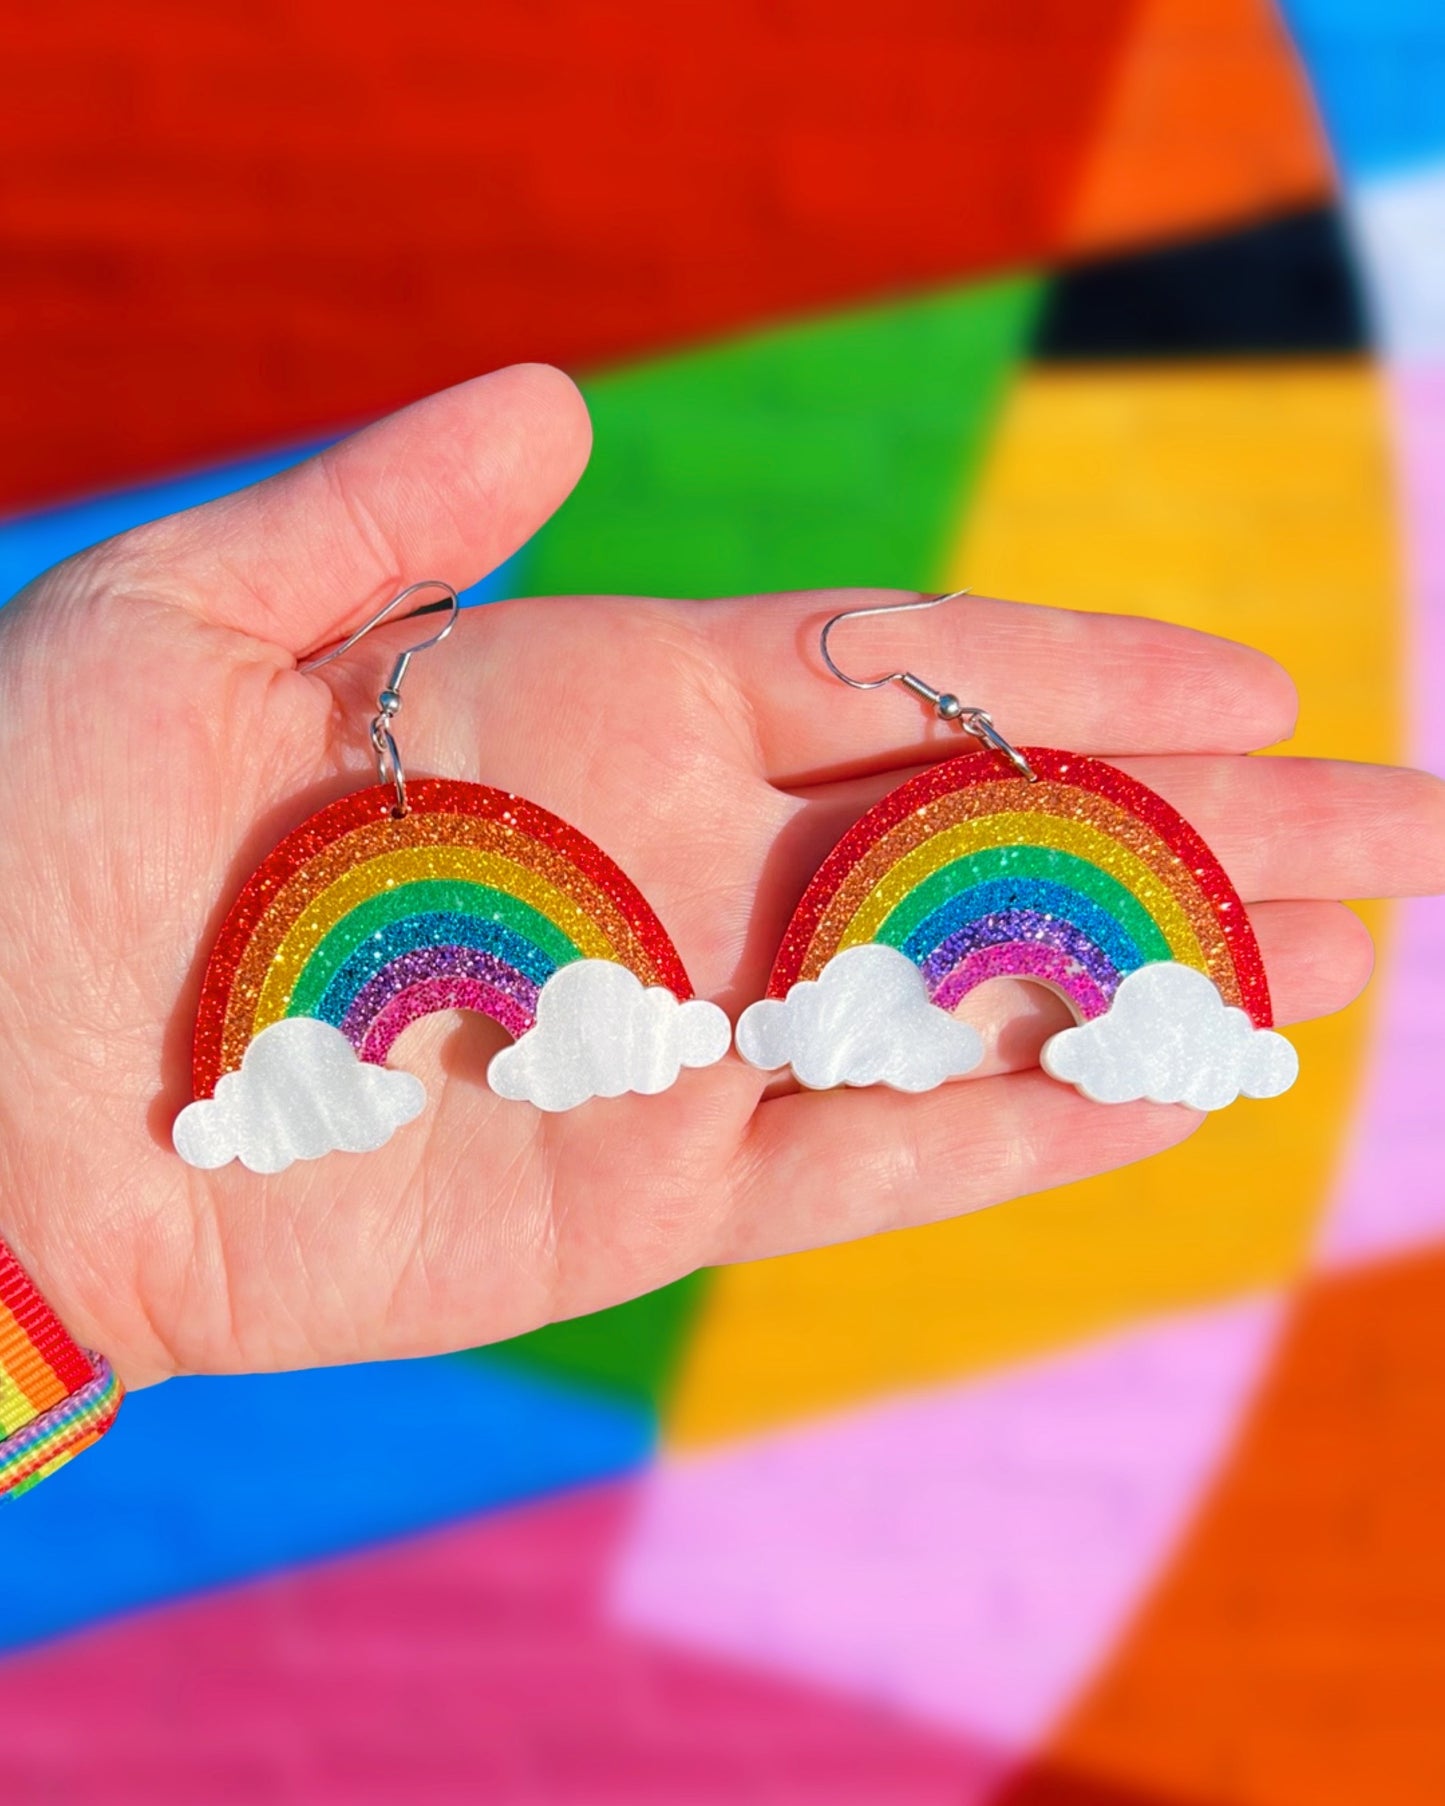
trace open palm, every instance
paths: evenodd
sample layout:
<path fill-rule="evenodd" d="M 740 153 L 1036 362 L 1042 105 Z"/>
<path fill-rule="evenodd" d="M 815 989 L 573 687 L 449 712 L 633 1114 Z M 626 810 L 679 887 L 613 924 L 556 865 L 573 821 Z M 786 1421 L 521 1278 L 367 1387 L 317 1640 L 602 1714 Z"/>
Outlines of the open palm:
<path fill-rule="evenodd" d="M 186 1168 L 169 1144 L 173 1118 L 189 1098 L 189 1047 L 203 963 L 224 910 L 275 840 L 325 802 L 374 779 L 365 731 L 376 690 L 408 629 L 388 627 L 322 674 L 300 675 L 295 662 L 419 577 L 472 583 L 524 541 L 562 500 L 586 461 L 588 422 L 575 390 L 553 371 L 520 368 L 432 397 L 270 483 L 117 539 L 50 572 L 0 616 L 6 832 L 1 843 L 0 1226 L 73 1331 L 136 1385 L 170 1374 L 415 1354 L 483 1342 L 624 1299 L 691 1270 L 953 1214 L 1142 1158 L 1186 1136 L 1199 1120 L 1182 1108 L 1092 1105 L 1037 1071 L 1036 1052 L 1062 1005 L 1018 986 L 978 994 L 993 1051 L 979 1076 L 912 1098 L 882 1089 L 801 1095 L 728 1058 L 655 1097 L 629 1096 L 553 1116 L 494 1096 L 483 1075 L 500 1033 L 480 1018 L 435 1017 L 408 1031 L 397 1057 L 427 1083 L 426 1113 L 378 1152 L 301 1164 L 273 1177 Z M 535 799 L 594 837 L 640 887 L 675 939 L 698 993 L 736 1012 L 760 993 L 790 909 L 837 835 L 912 768 L 970 745 L 896 691 L 852 695 L 828 680 L 815 652 L 818 624 L 850 600 L 835 593 L 708 602 L 575 598 L 504 603 L 463 617 L 446 646 L 415 666 L 399 731 L 410 772 L 492 783 Z M 1369 940 L 1335 897 L 1422 891 L 1445 885 L 1445 799 L 1433 778 L 1360 766 L 1238 756 L 1288 736 L 1295 708 L 1289 679 L 1260 653 L 1178 628 L 982 601 L 852 628 L 859 661 L 906 662 L 991 708 L 1009 737 L 1114 756 L 1182 809 L 1213 845 L 1251 908 L 1283 1024 L 1341 1007 L 1368 976 Z"/>

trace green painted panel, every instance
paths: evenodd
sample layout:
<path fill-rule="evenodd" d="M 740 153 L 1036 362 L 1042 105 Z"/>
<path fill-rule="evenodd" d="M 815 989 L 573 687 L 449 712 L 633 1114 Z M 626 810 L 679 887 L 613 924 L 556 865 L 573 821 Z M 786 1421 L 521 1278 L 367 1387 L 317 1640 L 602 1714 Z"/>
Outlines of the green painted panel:
<path fill-rule="evenodd" d="M 525 581 L 532 592 L 708 595 L 843 585 L 930 587 L 941 581 L 967 493 L 1011 372 L 1026 348 L 1041 293 L 1034 279 L 1019 278 L 777 329 L 583 382 L 597 431 L 593 461 L 576 493 L 528 550 Z"/>

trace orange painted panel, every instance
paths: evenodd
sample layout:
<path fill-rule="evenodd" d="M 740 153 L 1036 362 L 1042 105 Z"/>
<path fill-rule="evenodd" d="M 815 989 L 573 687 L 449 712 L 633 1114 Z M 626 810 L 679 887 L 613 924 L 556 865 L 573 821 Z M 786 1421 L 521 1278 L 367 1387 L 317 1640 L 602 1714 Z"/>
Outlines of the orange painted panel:
<path fill-rule="evenodd" d="M 1118 64 L 1065 230 L 1063 250 L 1076 253 L 1109 250 L 1162 238 L 1176 239 L 1320 201 L 1335 187 L 1330 156 L 1302 68 L 1270 0 L 1143 0 Z"/>
<path fill-rule="evenodd" d="M 1445 1788 L 1445 1255 L 1432 1255 L 1319 1282 L 1305 1292 L 1274 1370 L 1229 1470 L 1132 1637 L 1039 1766 L 1009 1792 L 1001 1806 L 1205 1806 L 1363 1806 L 1439 1806 Z"/>

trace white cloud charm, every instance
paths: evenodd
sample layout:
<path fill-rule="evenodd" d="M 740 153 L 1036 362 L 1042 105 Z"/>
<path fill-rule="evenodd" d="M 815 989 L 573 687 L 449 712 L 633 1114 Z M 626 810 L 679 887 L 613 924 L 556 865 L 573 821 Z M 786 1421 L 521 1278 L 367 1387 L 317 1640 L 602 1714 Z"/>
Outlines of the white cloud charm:
<path fill-rule="evenodd" d="M 765 999 L 751 1005 L 739 1020 L 736 1037 L 739 1053 L 751 1064 L 767 1070 L 789 1065 L 799 1082 L 812 1089 L 883 1084 L 905 1092 L 923 1092 L 974 1069 L 983 1058 L 983 1043 L 976 1030 L 933 1005 L 922 972 L 903 954 L 891 946 L 869 943 L 845 950 L 831 958 L 816 980 L 794 983 L 785 999 Z"/>
<path fill-rule="evenodd" d="M 654 1095 L 672 1086 L 683 1067 L 706 1067 L 723 1058 L 730 1041 L 728 1018 L 716 1004 L 694 999 L 681 1003 L 664 987 L 645 987 L 627 967 L 613 961 L 586 959 L 563 965 L 540 990 L 535 1026 L 493 1057 L 488 1069 L 488 1083 L 500 1097 L 530 1102 L 544 1111 L 564 1111 L 596 1097 L 616 1097 L 628 1092 Z"/>
<path fill-rule="evenodd" d="M 1090 1100 L 1109 1104 L 1147 1099 L 1157 1103 L 1182 1103 L 1198 1110 L 1219 1110 L 1243 1096 L 1266 1099 L 1284 1093 L 1298 1076 L 1298 1055 L 1289 1040 L 1273 1031 L 1256 1029 L 1245 1011 L 1226 1004 L 1207 974 L 1169 961 L 1144 965 L 1122 979 L 1109 1011 L 1088 1023 L 1059 1032 L 1044 1045 L 1041 1065 L 1053 1077 L 1073 1084 Z"/>
<path fill-rule="evenodd" d="M 414 1075 L 361 1061 L 339 1028 L 313 1018 L 295 1017 L 279 1020 L 261 1031 L 246 1048 L 240 1068 L 221 1076 L 213 1098 L 194 1102 L 181 1112 L 173 1128 L 173 1142 L 179 1155 L 194 1167 L 217 1168 L 236 1158 L 256 1173 L 278 1173 L 297 1160 L 318 1158 L 334 1151 L 365 1152 L 380 1148 L 398 1128 L 418 1116 L 426 1102 L 426 1089 Z"/>

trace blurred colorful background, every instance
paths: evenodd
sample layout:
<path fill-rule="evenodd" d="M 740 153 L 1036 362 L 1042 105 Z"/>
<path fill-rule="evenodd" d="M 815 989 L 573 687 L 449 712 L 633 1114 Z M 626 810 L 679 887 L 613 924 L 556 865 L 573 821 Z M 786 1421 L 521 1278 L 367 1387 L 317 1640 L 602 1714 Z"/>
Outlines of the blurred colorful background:
<path fill-rule="evenodd" d="M 80 544 L 249 480 L 394 404 L 512 358 L 550 358 L 582 378 L 597 425 L 594 465 L 558 519 L 483 590 L 709 593 L 838 583 L 973 588 L 1050 603 L 1154 613 L 1263 644 L 1301 680 L 1300 750 L 1445 765 L 1445 14 L 1436 1 L 1102 0 L 740 0 L 712 8 L 661 0 L 256 0 L 248 7 L 7 3 L 0 119 L 0 596 Z M 5 1803 L 429 1806 L 1441 1806 L 1445 1764 L 1445 909 L 1415 903 L 1373 914 L 1382 968 L 1365 1002 L 1299 1034 L 1305 1078 L 1283 1103 L 1231 1110 L 1185 1147 L 1142 1168 L 941 1226 L 711 1275 L 501 1348 L 404 1365 L 172 1384 L 131 1398 L 116 1436 L 0 1518 L 0 1743 Z"/>

